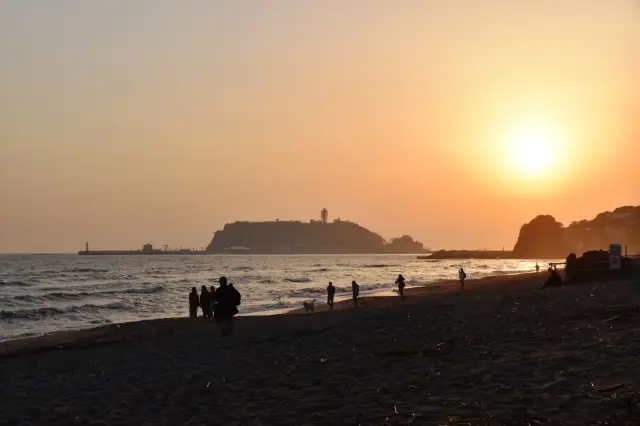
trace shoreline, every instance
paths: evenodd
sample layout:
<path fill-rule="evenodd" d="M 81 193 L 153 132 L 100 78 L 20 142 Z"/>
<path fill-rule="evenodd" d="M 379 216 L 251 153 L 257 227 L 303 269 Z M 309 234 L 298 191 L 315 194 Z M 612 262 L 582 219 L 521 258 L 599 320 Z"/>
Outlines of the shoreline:
<path fill-rule="evenodd" d="M 140 337 L 157 326 L 161 327 L 179 325 L 194 321 L 186 317 L 172 317 L 138 320 L 102 325 L 95 327 L 56 331 L 42 335 L 21 337 L 0 341 L 0 357 L 15 353 L 47 350 L 70 345 L 78 346 L 80 345 L 103 344 L 129 338 L 129 334 Z M 404 293 L 407 298 L 421 297 L 459 292 L 459 280 L 444 280 L 415 286 L 407 286 Z M 495 286 L 515 284 L 538 277 L 547 276 L 540 272 L 524 272 L 510 274 L 498 275 L 466 280 L 465 289 L 471 286 L 484 285 Z M 373 290 L 365 293 L 359 298 L 359 302 L 363 308 L 384 306 L 397 300 L 399 296 L 395 288 Z M 271 311 L 262 311 L 240 314 L 236 317 L 236 321 L 240 321 L 244 318 L 265 318 L 282 316 L 287 317 L 299 315 L 307 316 L 303 307 L 298 308 L 284 308 Z M 342 295 L 335 300 L 333 312 L 352 309 L 352 298 L 347 295 Z M 325 299 L 320 300 L 316 299 L 315 315 L 329 312 Z M 208 321 L 199 316 L 196 321 Z"/>

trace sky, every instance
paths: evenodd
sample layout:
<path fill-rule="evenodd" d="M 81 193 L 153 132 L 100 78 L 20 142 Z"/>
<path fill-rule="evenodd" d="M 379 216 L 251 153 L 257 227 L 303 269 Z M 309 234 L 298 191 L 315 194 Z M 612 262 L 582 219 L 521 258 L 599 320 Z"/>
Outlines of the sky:
<path fill-rule="evenodd" d="M 95 249 L 131 249 L 146 244 L 199 248 L 208 244 L 215 230 L 235 220 L 319 220 L 321 208 L 328 208 L 329 217 L 352 220 L 389 238 L 409 234 L 431 248 L 512 248 L 521 225 L 539 214 L 551 214 L 566 224 L 619 206 L 640 204 L 640 3 L 636 0 L 449 0 L 99 0 L 5 0 L 0 3 L 0 253 L 71 252 L 83 249 L 86 240 Z"/>

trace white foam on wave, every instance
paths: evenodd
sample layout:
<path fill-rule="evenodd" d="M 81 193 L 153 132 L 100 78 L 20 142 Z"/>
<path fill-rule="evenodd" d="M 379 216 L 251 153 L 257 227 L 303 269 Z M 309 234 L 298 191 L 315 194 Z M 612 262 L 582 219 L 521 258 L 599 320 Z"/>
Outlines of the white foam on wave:
<path fill-rule="evenodd" d="M 297 283 L 307 283 L 312 282 L 312 279 L 307 277 L 302 277 L 298 278 L 285 278 L 284 282 Z"/>

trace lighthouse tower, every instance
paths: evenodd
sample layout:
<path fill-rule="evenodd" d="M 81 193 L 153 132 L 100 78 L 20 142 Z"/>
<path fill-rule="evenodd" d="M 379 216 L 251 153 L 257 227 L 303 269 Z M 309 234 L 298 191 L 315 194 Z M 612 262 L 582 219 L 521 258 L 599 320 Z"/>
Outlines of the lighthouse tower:
<path fill-rule="evenodd" d="M 322 223 L 326 224 L 328 220 L 328 210 L 325 208 L 324 207 L 321 211 L 321 219 Z"/>

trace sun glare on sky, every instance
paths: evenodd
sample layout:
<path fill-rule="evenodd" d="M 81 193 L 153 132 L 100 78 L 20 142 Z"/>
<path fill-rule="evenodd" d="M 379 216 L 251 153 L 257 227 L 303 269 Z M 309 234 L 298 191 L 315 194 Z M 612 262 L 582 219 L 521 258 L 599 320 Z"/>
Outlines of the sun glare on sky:
<path fill-rule="evenodd" d="M 77 252 L 88 239 L 94 249 L 131 249 L 146 243 L 197 248 L 210 243 L 214 231 L 236 221 L 317 220 L 323 206 L 334 216 L 355 221 L 387 238 L 407 234 L 434 248 L 499 248 L 514 245 L 521 225 L 546 212 L 565 222 L 588 219 L 605 210 L 639 203 L 640 79 L 640 0 L 512 1 L 508 0 L 404 1 L 362 0 L 198 1 L 146 0 L 128 1 L 0 1 L 0 253 Z"/>

